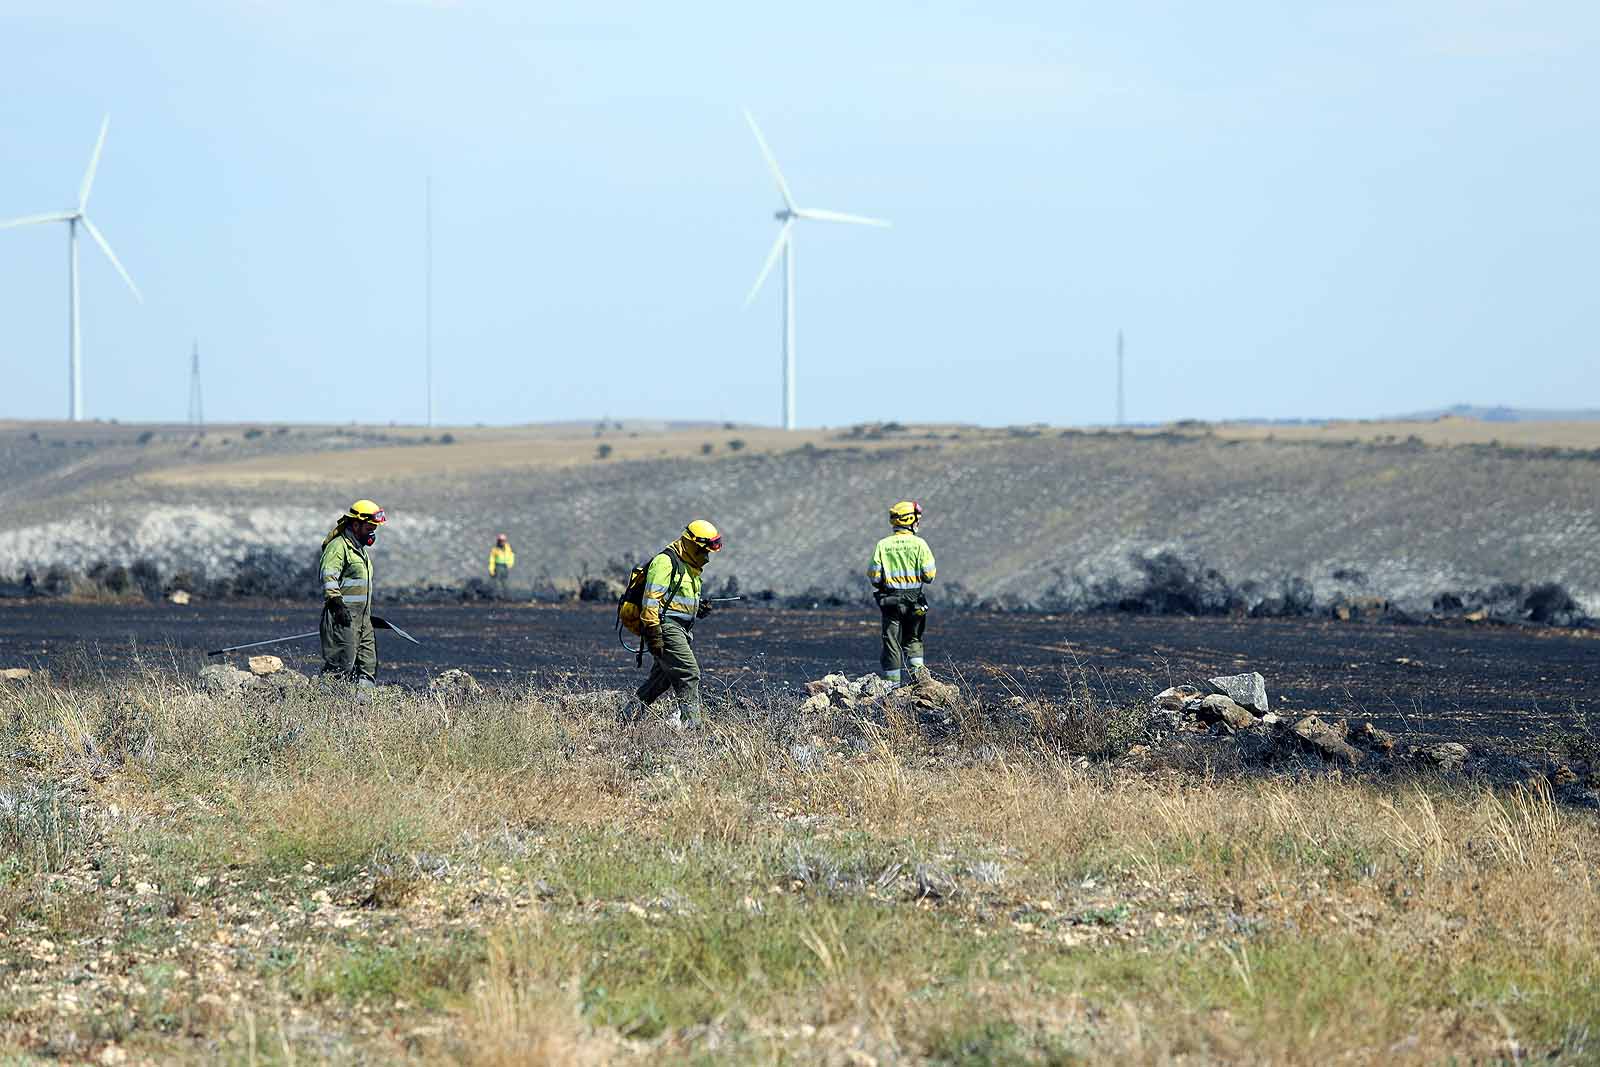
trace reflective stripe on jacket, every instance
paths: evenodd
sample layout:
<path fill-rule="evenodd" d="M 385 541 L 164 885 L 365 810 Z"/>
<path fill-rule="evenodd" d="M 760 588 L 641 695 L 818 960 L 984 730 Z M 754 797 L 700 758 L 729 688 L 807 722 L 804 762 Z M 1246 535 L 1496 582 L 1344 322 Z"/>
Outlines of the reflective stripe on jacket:
<path fill-rule="evenodd" d="M 702 590 L 701 568 L 692 565 L 685 556 L 675 593 L 670 604 L 662 604 L 674 582 L 674 567 L 672 559 L 665 551 L 652 558 L 646 572 L 640 619 L 643 627 L 658 626 L 663 616 L 692 624 L 696 617 Z M 680 546 L 675 541 L 674 550 Z"/>
<path fill-rule="evenodd" d="M 497 545 L 491 549 L 488 563 L 490 576 L 495 574 L 497 565 L 509 570 L 515 566 L 515 553 L 509 546 L 502 548 Z"/>
<path fill-rule="evenodd" d="M 345 603 L 359 610 L 370 607 L 372 591 L 372 564 L 364 546 L 359 546 L 345 530 L 332 538 L 323 546 L 319 566 L 325 598 L 342 597 Z"/>
<path fill-rule="evenodd" d="M 925 540 L 908 530 L 898 530 L 879 541 L 875 547 L 868 573 L 869 581 L 874 587 L 899 592 L 919 591 L 923 585 L 934 581 L 937 572 L 933 553 Z"/>

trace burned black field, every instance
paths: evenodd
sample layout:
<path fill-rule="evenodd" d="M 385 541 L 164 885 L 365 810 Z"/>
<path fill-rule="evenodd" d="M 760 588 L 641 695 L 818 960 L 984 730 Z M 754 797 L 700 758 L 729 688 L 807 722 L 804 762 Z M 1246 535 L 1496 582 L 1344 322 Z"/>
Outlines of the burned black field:
<path fill-rule="evenodd" d="M 1370 718 L 1381 727 L 1408 735 L 1516 750 L 1551 732 L 1580 727 L 1593 712 L 1590 682 L 1600 661 L 1600 641 L 1591 633 L 1500 626 L 1406 626 L 1326 620 L 1244 620 L 1116 615 L 1051 616 L 937 611 L 929 630 L 929 660 L 936 673 L 990 695 L 1057 695 L 1082 688 L 1117 704 L 1139 702 L 1172 683 L 1202 683 L 1206 677 L 1258 669 L 1266 678 L 1275 706 L 1284 711 Z M 452 666 L 471 671 L 485 683 L 617 688 L 636 686 L 643 674 L 615 641 L 609 606 L 483 605 L 394 607 L 390 616 L 425 643 L 416 647 L 379 633 L 380 681 L 422 687 L 430 674 Z M 205 649 L 314 629 L 317 615 L 309 605 L 277 602 L 197 605 L 108 605 L 13 601 L 0 604 L 0 666 L 41 666 L 60 675 L 112 673 L 138 659 L 191 673 L 205 662 Z M 701 625 L 697 642 L 709 695 L 758 686 L 793 691 L 831 671 L 857 675 L 876 669 L 876 619 L 856 609 L 785 610 L 754 603 L 723 611 Z M 261 649 L 310 674 L 317 667 L 316 642 L 310 639 Z"/>

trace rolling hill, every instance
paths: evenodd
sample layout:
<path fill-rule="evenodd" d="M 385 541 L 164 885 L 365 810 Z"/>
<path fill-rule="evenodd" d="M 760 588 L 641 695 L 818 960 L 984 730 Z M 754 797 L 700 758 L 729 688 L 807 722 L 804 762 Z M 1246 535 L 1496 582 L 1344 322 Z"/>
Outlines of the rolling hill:
<path fill-rule="evenodd" d="M 508 531 L 519 552 L 519 583 L 570 581 L 658 547 L 693 516 L 711 516 L 729 539 L 713 570 L 751 589 L 862 593 L 864 565 L 891 501 L 911 496 L 923 502 L 944 585 L 970 596 L 1070 610 L 1140 578 L 1138 559 L 1168 551 L 1267 597 L 1287 579 L 1305 579 L 1321 600 L 1347 593 L 1422 604 L 1443 590 L 1482 588 L 1504 582 L 1560 582 L 1593 614 L 1600 609 L 1599 425 L 1551 423 L 1492 424 L 1449 418 L 1427 423 L 1337 423 L 1293 429 L 1196 424 L 1139 432 L 875 426 L 785 434 L 769 429 L 628 423 L 437 431 L 412 428 L 210 427 L 202 437 L 188 428 L 0 423 L 0 574 L 148 558 L 164 570 L 224 575 L 249 553 L 267 549 L 307 558 L 335 516 L 356 495 L 379 499 L 392 519 L 379 546 L 383 584 L 461 583 L 480 574 L 495 532 Z"/>

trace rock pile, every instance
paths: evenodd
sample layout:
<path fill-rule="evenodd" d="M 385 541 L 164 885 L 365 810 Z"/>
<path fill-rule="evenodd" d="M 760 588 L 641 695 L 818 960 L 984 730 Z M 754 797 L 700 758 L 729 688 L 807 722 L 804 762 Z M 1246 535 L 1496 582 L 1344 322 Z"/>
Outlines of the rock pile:
<path fill-rule="evenodd" d="M 202 692 L 214 697 L 236 697 L 252 691 L 269 692 L 282 696 L 293 690 L 309 686 L 310 679 L 298 672 L 285 668 L 280 658 L 275 656 L 259 656 L 250 658 L 250 670 L 243 670 L 228 664 L 212 664 L 202 668 L 197 676 Z"/>
<path fill-rule="evenodd" d="M 1467 747 L 1457 742 L 1401 746 L 1394 736 L 1366 720 L 1353 727 L 1344 719 L 1330 720 L 1313 713 L 1289 717 L 1270 712 L 1264 676 L 1256 672 L 1207 680 L 1212 693 L 1204 694 L 1194 685 L 1181 685 L 1166 689 L 1152 698 L 1152 713 L 1160 733 L 1204 733 L 1233 737 L 1251 757 L 1262 762 L 1308 755 L 1330 764 L 1351 767 L 1374 761 L 1382 763 L 1401 760 L 1446 771 L 1462 771 L 1471 755 Z"/>
<path fill-rule="evenodd" d="M 853 681 L 842 674 L 829 674 L 818 680 L 807 682 L 808 697 L 801 707 L 808 711 L 820 711 L 835 708 L 849 709 L 862 703 L 880 700 L 893 688 L 891 683 L 875 675 L 862 675 Z"/>
<path fill-rule="evenodd" d="M 808 711 L 824 711 L 830 709 L 875 709 L 891 707 L 909 711 L 936 712 L 954 707 L 961 697 L 957 686 L 937 681 L 925 671 L 910 683 L 897 685 L 871 673 L 852 680 L 841 674 L 831 674 L 807 683 L 808 697 L 801 707 Z"/>

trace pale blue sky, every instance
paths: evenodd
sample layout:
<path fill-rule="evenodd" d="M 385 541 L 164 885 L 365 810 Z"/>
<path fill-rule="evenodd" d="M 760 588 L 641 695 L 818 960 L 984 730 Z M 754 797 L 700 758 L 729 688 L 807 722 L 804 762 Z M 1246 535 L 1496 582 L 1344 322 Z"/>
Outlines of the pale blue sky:
<path fill-rule="evenodd" d="M 799 418 L 807 426 L 880 418 L 1077 424 L 1112 419 L 1115 333 L 1128 331 L 1130 419 L 1379 414 L 1463 401 L 1542 407 L 1600 406 L 1595 360 L 1600 5 L 1456 0 L 1367 3 L 555 4 L 378 0 L 154 3 L 0 0 L 0 218 L 70 207 L 103 112 L 113 119 L 90 210 L 145 293 L 138 306 L 95 248 L 83 247 L 85 405 L 91 418 L 182 419 L 191 339 L 203 347 L 207 416 L 214 420 L 422 421 L 423 179 L 434 175 L 436 411 L 441 424 L 661 415 L 774 423 L 778 416 L 779 287 L 741 306 L 776 230 L 777 195 L 738 109 L 757 114 L 801 204 L 891 218 L 890 231 L 810 224 L 798 235 Z M 0 232 L 0 417 L 59 417 L 66 408 L 66 236 L 59 224 Z"/>

